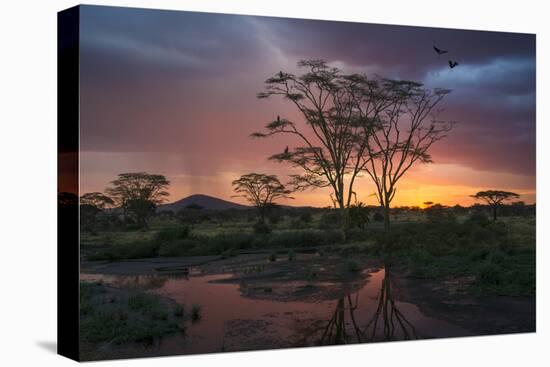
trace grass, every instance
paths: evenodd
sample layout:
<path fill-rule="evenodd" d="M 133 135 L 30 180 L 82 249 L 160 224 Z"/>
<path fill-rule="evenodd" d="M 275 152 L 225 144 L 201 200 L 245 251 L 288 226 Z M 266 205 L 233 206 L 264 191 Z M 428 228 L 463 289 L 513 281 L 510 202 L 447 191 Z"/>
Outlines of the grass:
<path fill-rule="evenodd" d="M 173 319 L 169 318 L 168 311 L 171 307 L 165 303 L 157 296 L 136 291 L 130 293 L 117 291 L 112 295 L 113 290 L 108 290 L 104 285 L 95 283 L 80 283 L 80 334 L 83 342 L 92 343 L 108 343 L 119 344 L 133 342 L 143 342 L 150 343 L 155 339 L 182 329 Z"/>
<path fill-rule="evenodd" d="M 227 232 L 208 236 L 190 232 L 186 229 L 172 228 L 165 228 L 153 233 L 144 232 L 142 237 L 107 234 L 103 236 L 96 236 L 94 244 L 90 245 L 90 237 L 82 246 L 89 260 L 96 261 L 104 260 L 109 261 L 128 259 L 146 258 L 163 256 L 164 257 L 220 255 L 225 258 L 233 256 L 239 250 L 291 248 L 314 247 L 331 245 L 340 241 L 340 233 L 336 231 L 323 231 L 311 229 L 301 230 L 277 230 L 268 234 L 240 233 Z M 99 245 L 103 237 L 119 238 L 106 245 Z"/>
<path fill-rule="evenodd" d="M 243 251 L 268 250 L 268 260 L 276 260 L 276 252 L 282 253 L 286 248 L 288 261 L 295 261 L 295 248 L 315 248 L 320 256 L 335 252 L 349 259 L 358 253 L 378 258 L 390 258 L 401 266 L 412 277 L 440 280 L 466 276 L 475 278 L 469 291 L 478 294 L 517 295 L 535 295 L 535 228 L 536 222 L 534 217 L 502 217 L 496 222 L 476 213 L 470 216 L 437 216 L 429 217 L 421 213 L 402 215 L 393 221 L 389 233 L 384 232 L 382 223 L 372 220 L 364 231 L 355 227 L 349 231 L 349 243 L 342 244 L 340 231 L 333 225 L 336 220 L 325 213 L 320 212 L 313 215 L 309 223 L 301 225 L 299 230 L 293 223 L 300 217 L 284 216 L 271 225 L 271 233 L 254 233 L 255 219 L 229 221 L 221 225 L 211 222 L 197 224 L 191 230 L 177 222 L 152 220 L 148 231 L 120 231 L 104 232 L 97 235 L 82 234 L 81 250 L 91 260 L 113 260 L 167 256 L 185 256 L 218 255 L 226 259 Z M 246 272 L 259 272 L 263 269 L 249 268 Z M 352 271 L 352 266 L 346 265 Z"/>
<path fill-rule="evenodd" d="M 381 233 L 377 234 L 378 245 L 385 248 L 386 254 L 397 260 L 409 270 L 411 276 L 430 279 L 450 279 L 460 277 L 473 276 L 475 280 L 470 286 L 470 292 L 481 295 L 531 296 L 535 294 L 535 232 L 534 223 L 519 218 L 514 221 L 482 223 L 476 223 L 471 221 L 442 223 L 415 223 L 393 228 L 391 235 Z"/>
<path fill-rule="evenodd" d="M 185 306 L 180 304 L 176 304 L 173 311 L 174 315 L 174 316 L 179 317 L 184 317 L 185 313 Z"/>

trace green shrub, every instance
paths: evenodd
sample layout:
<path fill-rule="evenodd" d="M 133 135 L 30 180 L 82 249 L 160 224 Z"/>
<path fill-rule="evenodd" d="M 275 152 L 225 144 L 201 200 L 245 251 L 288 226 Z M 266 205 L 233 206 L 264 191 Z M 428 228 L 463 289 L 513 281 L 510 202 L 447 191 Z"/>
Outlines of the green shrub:
<path fill-rule="evenodd" d="M 318 228 L 322 230 L 339 228 L 341 224 L 341 215 L 338 211 L 334 209 L 330 209 L 330 210 L 324 212 L 321 216 L 319 221 Z"/>
<path fill-rule="evenodd" d="M 80 282 L 80 311 L 81 315 L 85 315 L 89 314 L 93 312 L 93 306 L 91 303 L 91 298 L 95 291 L 95 284 L 88 283 L 84 282 Z"/>
<path fill-rule="evenodd" d="M 359 228 L 351 228 L 348 232 L 348 241 L 364 241 L 370 239 L 370 235 L 369 231 Z"/>
<path fill-rule="evenodd" d="M 274 233 L 266 238 L 267 243 L 267 247 L 271 248 L 298 247 L 313 247 L 337 243 L 341 241 L 341 236 L 339 231 L 323 231 L 304 230 L 300 231 L 293 231 Z"/>
<path fill-rule="evenodd" d="M 272 212 L 268 215 L 269 224 L 270 222 L 272 225 L 276 225 L 281 221 L 282 217 L 283 217 L 279 211 L 276 210 Z"/>
<path fill-rule="evenodd" d="M 83 341 L 94 343 L 110 343 L 117 344 L 131 342 L 152 342 L 154 338 L 160 337 L 180 329 L 175 322 L 168 320 L 168 313 L 158 297 L 150 294 L 136 292 L 123 301 L 117 301 L 114 297 L 108 304 L 104 304 L 103 296 L 97 293 L 105 293 L 105 288 L 98 284 L 81 283 L 81 294 L 80 335 Z"/>
<path fill-rule="evenodd" d="M 234 250 L 230 248 L 230 249 L 225 250 L 222 254 L 222 259 L 226 259 L 235 256 Z"/>
<path fill-rule="evenodd" d="M 253 229 L 255 234 L 267 234 L 271 233 L 272 230 L 271 229 L 268 225 L 264 223 L 259 222 L 255 224 L 254 223 Z"/>
<path fill-rule="evenodd" d="M 358 272 L 361 270 L 359 265 L 357 262 L 353 261 L 348 261 L 346 266 L 348 271 L 354 273 Z"/>
<path fill-rule="evenodd" d="M 296 255 L 294 251 L 293 250 L 289 250 L 288 255 L 288 261 L 293 261 L 295 259 Z"/>
<path fill-rule="evenodd" d="M 190 230 L 188 226 L 178 226 L 180 227 L 164 228 L 156 233 L 154 240 L 162 244 L 180 240 L 188 238 L 190 233 Z"/>
<path fill-rule="evenodd" d="M 486 244 L 494 244 L 496 241 L 496 236 L 494 232 L 492 231 L 490 227 L 478 227 L 473 230 L 472 235 L 473 240 L 475 245 Z"/>
<path fill-rule="evenodd" d="M 477 248 L 472 251 L 469 257 L 473 261 L 482 261 L 487 259 L 490 253 L 490 250 L 487 248 L 481 247 L 483 248 Z"/>
<path fill-rule="evenodd" d="M 303 219 L 297 218 L 295 218 L 291 220 L 289 226 L 292 229 L 303 229 L 307 227 L 307 223 L 302 220 Z"/>
<path fill-rule="evenodd" d="M 473 212 L 467 220 L 468 222 L 482 226 L 487 226 L 490 222 L 490 221 L 488 217 L 484 212 L 478 210 Z"/>
<path fill-rule="evenodd" d="M 101 312 L 97 312 L 85 318 L 80 320 L 80 333 L 82 340 L 93 343 L 106 342 L 117 344 L 132 342 L 152 342 L 154 338 L 157 338 L 178 330 L 178 326 L 174 323 L 163 320 L 160 321 L 151 319 L 134 317 L 129 318 L 119 311 L 105 311 Z"/>
<path fill-rule="evenodd" d="M 478 284 L 485 285 L 499 285 L 502 280 L 502 269 L 498 266 L 494 264 L 490 263 L 486 263 L 479 267 L 476 280 Z"/>
<path fill-rule="evenodd" d="M 174 312 L 174 316 L 179 317 L 183 317 L 185 313 L 185 306 L 181 304 L 177 303 L 174 307 L 173 314 Z"/>
<path fill-rule="evenodd" d="M 428 252 L 423 248 L 416 248 L 411 251 L 410 255 L 410 259 L 414 264 L 421 265 L 427 265 L 432 263 L 433 262 L 433 258 L 429 252 Z"/>
<path fill-rule="evenodd" d="M 380 211 L 376 211 L 373 216 L 373 220 L 377 222 L 383 222 L 384 220 L 384 216 Z"/>
<path fill-rule="evenodd" d="M 220 254 L 230 249 L 236 250 L 241 249 L 248 249 L 253 247 L 254 241 L 263 238 L 263 236 L 255 236 L 251 234 L 243 233 L 232 233 L 228 234 L 221 234 L 211 237 L 195 237 L 195 239 L 201 243 L 201 247 L 210 254 Z"/>
<path fill-rule="evenodd" d="M 133 223 L 129 222 L 131 223 L 126 223 L 124 228 L 128 231 L 137 231 L 142 230 L 143 227 L 142 226 L 135 223 Z"/>
<path fill-rule="evenodd" d="M 307 271 L 307 278 L 308 280 L 312 280 L 316 279 L 318 274 L 316 269 L 312 267 L 310 267 Z"/>
<path fill-rule="evenodd" d="M 304 212 L 299 216 L 300 220 L 306 224 L 307 224 L 311 223 L 312 219 L 312 214 L 309 212 Z"/>
<path fill-rule="evenodd" d="M 159 244 L 146 240 L 139 240 L 131 243 L 113 245 L 110 247 L 88 256 L 89 260 L 107 260 L 111 261 L 121 259 L 131 259 L 157 257 L 158 256 Z"/>
<path fill-rule="evenodd" d="M 201 306 L 197 304 L 193 304 L 191 310 L 191 320 L 193 321 L 197 321 L 201 319 L 202 317 L 201 310 Z"/>
<path fill-rule="evenodd" d="M 130 310 L 138 310 L 151 311 L 159 306 L 159 299 L 155 296 L 148 294 L 142 292 L 130 295 L 127 302 Z"/>
<path fill-rule="evenodd" d="M 193 239 L 175 239 L 168 242 L 162 243 L 158 252 L 159 256 L 173 257 L 178 256 L 188 256 L 192 254 L 194 249 L 199 246 L 199 242 Z"/>

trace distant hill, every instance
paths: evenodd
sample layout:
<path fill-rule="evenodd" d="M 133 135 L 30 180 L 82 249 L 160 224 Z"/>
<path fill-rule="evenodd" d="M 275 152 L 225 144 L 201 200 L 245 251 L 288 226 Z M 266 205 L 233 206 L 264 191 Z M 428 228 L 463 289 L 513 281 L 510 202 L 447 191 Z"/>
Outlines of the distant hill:
<path fill-rule="evenodd" d="M 181 210 L 192 204 L 198 205 L 205 209 L 214 210 L 237 209 L 250 209 L 251 207 L 235 203 L 221 199 L 213 197 L 206 195 L 199 194 L 195 195 L 192 195 L 172 203 L 162 205 L 158 206 L 157 211 L 161 212 L 164 211 L 171 210 L 174 212 Z"/>

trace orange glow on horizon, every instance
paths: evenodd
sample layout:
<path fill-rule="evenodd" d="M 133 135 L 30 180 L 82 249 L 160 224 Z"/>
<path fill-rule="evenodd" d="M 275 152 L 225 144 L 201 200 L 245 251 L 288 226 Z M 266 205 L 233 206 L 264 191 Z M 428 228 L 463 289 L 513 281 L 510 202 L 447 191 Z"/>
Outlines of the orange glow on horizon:
<path fill-rule="evenodd" d="M 183 159 L 181 155 L 133 153 L 105 153 L 81 152 L 80 193 L 98 191 L 102 193 L 119 172 L 129 172 L 146 171 L 165 175 L 171 181 L 168 202 L 173 202 L 194 194 L 203 194 L 242 204 L 248 204 L 245 199 L 233 197 L 231 182 L 244 173 L 257 172 L 275 174 L 285 183 L 289 174 L 296 172 L 284 165 L 268 162 L 261 156 L 255 161 L 233 160 L 224 161 L 217 170 L 203 169 L 194 174 L 188 173 L 202 168 L 204 162 Z M 469 196 L 483 190 L 492 189 L 511 191 L 521 195 L 519 199 L 530 205 L 536 201 L 535 177 L 503 172 L 480 171 L 460 165 L 435 163 L 415 166 L 398 182 L 396 195 L 391 207 L 402 206 L 415 206 L 424 207 L 423 203 L 429 201 L 449 206 L 459 205 L 469 206 L 477 202 Z M 280 204 L 298 206 L 326 207 L 332 205 L 330 198 L 330 189 L 324 188 L 293 193 L 294 200 L 281 200 Z M 364 175 L 353 185 L 358 200 L 368 205 L 379 205 L 374 195 L 375 189 L 368 176 Z"/>

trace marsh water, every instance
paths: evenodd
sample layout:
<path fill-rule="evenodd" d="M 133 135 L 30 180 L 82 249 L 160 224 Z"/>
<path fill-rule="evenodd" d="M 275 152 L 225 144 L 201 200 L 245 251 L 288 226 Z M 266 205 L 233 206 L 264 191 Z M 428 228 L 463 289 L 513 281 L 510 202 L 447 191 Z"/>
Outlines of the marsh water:
<path fill-rule="evenodd" d="M 169 298 L 189 309 L 194 304 L 201 306 L 201 317 L 196 322 L 186 321 L 185 332 L 169 335 L 151 346 L 130 346 L 131 354 L 155 354 L 160 355 L 201 353 L 355 343 L 473 335 L 469 331 L 445 321 L 429 317 L 421 312 L 417 305 L 399 300 L 399 290 L 383 268 L 365 270 L 365 281 L 357 287 L 348 289 L 341 284 L 326 282 L 322 286 L 330 288 L 341 287 L 332 296 L 302 299 L 275 297 L 271 295 L 284 293 L 286 289 L 306 289 L 311 285 L 306 281 L 296 281 L 284 282 L 257 292 L 247 292 L 248 284 L 233 280 L 233 273 L 203 275 L 193 272 L 185 276 L 146 275 L 130 276 L 91 274 L 82 274 L 82 280 L 95 281 L 100 280 L 108 284 L 123 286 L 136 286 Z M 124 347 L 119 351 L 124 355 Z"/>

